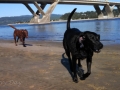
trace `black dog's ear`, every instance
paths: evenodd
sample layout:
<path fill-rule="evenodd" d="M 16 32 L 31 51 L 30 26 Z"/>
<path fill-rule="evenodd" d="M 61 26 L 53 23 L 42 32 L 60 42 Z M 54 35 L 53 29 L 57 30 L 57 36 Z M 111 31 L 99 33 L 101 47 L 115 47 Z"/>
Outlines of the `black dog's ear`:
<path fill-rule="evenodd" d="M 84 39 L 85 41 L 85 36 L 81 36 L 79 37 L 79 41 L 81 44 Z"/>
<path fill-rule="evenodd" d="M 83 39 L 82 35 L 80 38 L 79 36 L 79 43 L 82 43 Z"/>
<path fill-rule="evenodd" d="M 79 43 L 82 43 L 83 40 L 85 40 L 85 35 L 82 31 L 79 36 Z"/>
<path fill-rule="evenodd" d="M 82 39 L 85 39 L 86 35 L 85 37 L 85 33 L 82 32 L 79 36 L 84 38 Z"/>
<path fill-rule="evenodd" d="M 83 48 L 84 47 L 83 42 L 83 41 L 85 37 L 84 36 L 80 36 L 79 38 L 80 48 Z"/>

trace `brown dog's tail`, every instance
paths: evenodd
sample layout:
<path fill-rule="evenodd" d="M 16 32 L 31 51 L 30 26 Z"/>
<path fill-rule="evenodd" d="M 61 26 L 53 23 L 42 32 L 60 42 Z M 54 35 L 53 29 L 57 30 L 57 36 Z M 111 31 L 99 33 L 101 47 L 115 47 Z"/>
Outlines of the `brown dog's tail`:
<path fill-rule="evenodd" d="M 16 30 L 18 28 L 13 27 L 15 26 L 9 25 L 11 27 Z"/>
<path fill-rule="evenodd" d="M 74 9 L 70 14 L 67 21 L 67 30 L 71 29 L 70 28 L 70 21 L 73 15 L 77 8 L 74 8 Z"/>

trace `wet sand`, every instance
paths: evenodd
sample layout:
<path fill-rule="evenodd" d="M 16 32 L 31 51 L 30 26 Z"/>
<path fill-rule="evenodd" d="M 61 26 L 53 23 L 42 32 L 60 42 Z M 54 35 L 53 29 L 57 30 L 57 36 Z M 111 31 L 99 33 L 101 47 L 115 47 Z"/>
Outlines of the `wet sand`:
<path fill-rule="evenodd" d="M 11 40 L 0 40 L 0 90 L 120 90 L 120 84 L 119 86 L 120 80 L 120 45 L 105 45 L 101 52 L 98 54 L 95 53 L 93 57 L 92 70 L 92 74 L 85 80 L 80 80 L 80 78 L 78 83 L 73 83 L 71 75 L 69 71 L 69 63 L 67 58 L 66 55 L 62 55 L 64 54 L 64 50 L 61 42 L 57 42 L 33 41 L 28 41 L 26 40 L 27 47 L 23 47 L 20 42 L 18 45 L 19 46 L 15 46 L 13 41 Z M 81 62 L 85 71 L 83 72 L 86 72 L 86 62 L 85 60 Z"/>

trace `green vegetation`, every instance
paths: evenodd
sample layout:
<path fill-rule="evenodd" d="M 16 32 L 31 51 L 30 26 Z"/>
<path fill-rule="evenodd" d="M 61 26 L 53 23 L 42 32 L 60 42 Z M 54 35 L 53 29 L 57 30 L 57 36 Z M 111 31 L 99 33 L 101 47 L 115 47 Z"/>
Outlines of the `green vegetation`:
<path fill-rule="evenodd" d="M 94 11 L 89 11 L 85 12 L 75 12 L 72 18 L 73 19 L 83 19 L 94 18 L 98 18 L 98 16 L 96 12 Z M 64 20 L 68 20 L 67 19 L 70 13 L 65 13 L 64 15 L 60 17 L 60 19 Z M 119 14 L 119 11 L 115 9 L 116 10 L 113 10 L 114 15 L 116 18 Z M 108 13 L 104 12 L 103 11 L 104 15 L 108 15 L 106 14 Z"/>
<path fill-rule="evenodd" d="M 80 12 L 75 12 L 72 18 L 73 19 L 82 19 L 93 18 L 97 18 L 97 16 L 96 12 L 90 11 L 86 11 L 88 12 L 82 12 L 78 13 Z M 60 19 L 67 20 L 68 17 L 70 13 L 67 13 L 63 15 Z"/>

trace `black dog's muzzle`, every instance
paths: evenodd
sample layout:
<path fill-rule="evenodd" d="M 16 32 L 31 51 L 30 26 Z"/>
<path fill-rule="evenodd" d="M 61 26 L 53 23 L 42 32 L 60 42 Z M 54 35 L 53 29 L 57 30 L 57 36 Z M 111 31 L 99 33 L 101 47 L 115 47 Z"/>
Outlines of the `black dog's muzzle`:
<path fill-rule="evenodd" d="M 99 53 L 103 47 L 103 45 L 100 41 L 98 44 L 94 44 L 94 48 L 93 51 L 97 53 Z"/>

